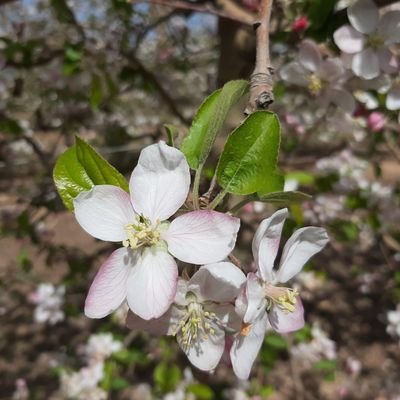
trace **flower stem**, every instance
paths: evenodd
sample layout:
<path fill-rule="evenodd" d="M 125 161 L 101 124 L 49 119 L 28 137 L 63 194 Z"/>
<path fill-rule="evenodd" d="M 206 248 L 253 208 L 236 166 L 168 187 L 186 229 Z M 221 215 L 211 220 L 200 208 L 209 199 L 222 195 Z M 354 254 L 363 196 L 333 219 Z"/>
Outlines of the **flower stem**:
<path fill-rule="evenodd" d="M 193 192 L 192 190 L 193 196 L 193 203 L 194 209 L 198 210 L 200 208 L 199 201 L 199 188 L 201 179 L 201 175 L 204 164 L 203 162 L 202 165 L 201 163 L 196 171 L 193 186 Z"/>
<path fill-rule="evenodd" d="M 250 202 L 254 200 L 252 197 L 247 197 L 240 201 L 229 210 L 229 212 L 233 214 L 240 210 L 241 208 Z"/>
<path fill-rule="evenodd" d="M 225 190 L 222 190 L 214 199 L 208 206 L 208 209 L 215 209 L 224 198 L 227 193 L 229 193 Z"/>

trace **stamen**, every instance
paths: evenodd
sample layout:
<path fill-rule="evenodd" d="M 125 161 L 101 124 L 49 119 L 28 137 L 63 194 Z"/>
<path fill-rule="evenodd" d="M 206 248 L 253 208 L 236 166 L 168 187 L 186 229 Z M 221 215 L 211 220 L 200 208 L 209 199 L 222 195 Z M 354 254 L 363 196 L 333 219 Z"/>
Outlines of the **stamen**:
<path fill-rule="evenodd" d="M 323 85 L 322 81 L 319 77 L 314 74 L 311 74 L 309 77 L 309 82 L 308 89 L 311 94 L 316 96 L 319 95 L 322 89 Z"/>
<path fill-rule="evenodd" d="M 242 323 L 242 326 L 240 331 L 240 335 L 243 336 L 248 336 L 251 330 L 251 328 L 252 324 L 246 323 Z"/>
<path fill-rule="evenodd" d="M 269 308 L 274 304 L 278 306 L 282 309 L 287 313 L 295 312 L 296 306 L 298 293 L 297 289 L 293 289 L 284 287 L 280 287 L 274 286 L 270 284 L 266 284 L 265 287 L 266 296 L 269 301 Z"/>
<path fill-rule="evenodd" d="M 125 230 L 127 234 L 127 239 L 122 242 L 124 247 L 130 247 L 134 249 L 144 246 L 150 246 L 156 244 L 160 239 L 160 233 L 158 228 L 159 224 L 159 220 L 155 225 L 152 225 L 150 220 L 140 215 L 136 223 L 125 225 Z"/>

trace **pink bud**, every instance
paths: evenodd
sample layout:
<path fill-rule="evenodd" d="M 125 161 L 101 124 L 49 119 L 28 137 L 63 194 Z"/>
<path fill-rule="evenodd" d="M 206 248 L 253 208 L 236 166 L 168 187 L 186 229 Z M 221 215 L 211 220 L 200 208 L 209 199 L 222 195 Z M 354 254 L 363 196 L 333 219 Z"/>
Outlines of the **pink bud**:
<path fill-rule="evenodd" d="M 302 17 L 298 17 L 292 24 L 292 28 L 293 32 L 300 33 L 304 31 L 308 28 L 310 24 L 308 19 L 307 16 L 300 16 Z"/>
<path fill-rule="evenodd" d="M 256 12 L 258 11 L 260 0 L 242 0 L 242 3 L 248 10 Z"/>
<path fill-rule="evenodd" d="M 384 127 L 386 123 L 386 119 L 384 115 L 380 112 L 372 112 L 368 117 L 367 122 L 368 128 L 373 132 L 377 132 L 381 131 Z"/>

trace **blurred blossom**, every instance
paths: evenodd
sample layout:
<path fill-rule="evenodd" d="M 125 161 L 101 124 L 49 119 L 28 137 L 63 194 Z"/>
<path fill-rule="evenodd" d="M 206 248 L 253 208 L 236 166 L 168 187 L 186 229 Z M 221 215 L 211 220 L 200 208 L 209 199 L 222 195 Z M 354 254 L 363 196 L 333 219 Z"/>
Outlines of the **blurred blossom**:
<path fill-rule="evenodd" d="M 244 6 L 251 11 L 255 11 L 254 12 L 258 11 L 259 6 L 260 2 L 260 0 L 242 0 L 242 2 L 243 6 Z"/>
<path fill-rule="evenodd" d="M 103 361 L 114 353 L 120 351 L 122 348 L 122 344 L 120 341 L 114 340 L 112 333 L 100 333 L 91 335 L 86 345 L 83 347 L 82 352 L 86 357 L 89 364 L 96 362 Z"/>
<path fill-rule="evenodd" d="M 310 23 L 307 17 L 308 16 L 300 16 L 293 22 L 291 27 L 294 32 L 299 33 L 303 32 L 309 27 Z"/>
<path fill-rule="evenodd" d="M 400 304 L 398 304 L 396 308 L 396 310 L 392 310 L 387 312 L 387 320 L 388 322 L 386 330 L 388 334 L 395 338 L 400 339 Z"/>
<path fill-rule="evenodd" d="M 34 311 L 34 320 L 38 323 L 43 323 L 47 322 L 53 325 L 63 320 L 65 316 L 62 307 L 64 302 L 65 286 L 55 286 L 50 283 L 43 283 L 38 286 L 36 291 L 30 294 L 29 298 L 32 303 L 36 304 L 36 307 Z"/>
<path fill-rule="evenodd" d="M 300 273 L 295 276 L 293 283 L 293 288 L 297 289 L 298 291 L 302 290 L 306 290 L 312 292 L 313 292 L 320 288 L 324 285 L 324 281 L 313 271 L 301 271 Z"/>
<path fill-rule="evenodd" d="M 76 372 L 71 373 L 63 372 L 61 376 L 61 392 L 67 399 L 76 400 L 106 400 L 108 397 L 106 392 L 98 386 L 98 385 L 104 376 L 103 370 L 104 366 L 103 362 L 96 362 L 87 367 L 85 367 Z"/>
<path fill-rule="evenodd" d="M 344 25 L 334 32 L 334 40 L 336 44 L 344 53 L 351 54 L 351 67 L 355 75 L 367 79 L 372 79 L 378 76 L 381 71 L 390 73 L 398 71 L 399 66 L 398 62 L 388 47 L 389 46 L 400 42 L 400 26 L 398 23 L 400 16 L 400 11 L 390 11 L 380 17 L 378 8 L 372 0 L 358 0 L 347 9 L 348 17 L 351 25 Z"/>
<path fill-rule="evenodd" d="M 311 40 L 307 39 L 301 43 L 298 56 L 296 61 L 283 66 L 280 70 L 280 77 L 287 83 L 307 88 L 311 95 L 317 97 L 320 106 L 325 107 L 332 103 L 339 107 L 347 113 L 352 114 L 355 109 L 355 102 L 353 96 L 346 90 L 341 87 L 346 78 L 345 71 L 340 58 L 331 58 L 323 59 L 317 44 Z"/>
<path fill-rule="evenodd" d="M 112 315 L 113 318 L 116 323 L 122 326 L 125 326 L 127 314 L 129 309 L 128 303 L 124 302 Z"/>
<path fill-rule="evenodd" d="M 304 218 L 308 221 L 312 223 L 326 223 L 331 222 L 335 220 L 340 217 L 341 213 L 345 207 L 345 196 L 341 195 L 331 194 L 327 195 L 321 194 L 315 197 L 312 201 L 308 201 L 302 204 Z"/>
<path fill-rule="evenodd" d="M 386 118 L 384 114 L 380 112 L 372 112 L 368 117 L 367 121 L 367 125 L 369 129 L 373 132 L 378 132 L 382 131 L 385 126 L 386 122 Z"/>
<path fill-rule="evenodd" d="M 290 351 L 291 355 L 295 358 L 300 362 L 307 364 L 312 364 L 325 359 L 332 360 L 336 360 L 336 343 L 328 337 L 328 336 L 317 324 L 313 324 L 311 332 L 312 338 L 310 342 L 302 342 L 291 348 Z"/>
<path fill-rule="evenodd" d="M 287 178 L 289 179 L 285 179 L 283 191 L 295 191 L 298 189 L 299 185 L 299 183 L 297 179 L 291 178 Z"/>
<path fill-rule="evenodd" d="M 357 359 L 353 357 L 348 357 L 346 360 L 346 368 L 349 373 L 354 377 L 359 375 L 361 371 L 362 367 L 362 363 Z"/>
<path fill-rule="evenodd" d="M 29 392 L 26 381 L 25 379 L 20 378 L 16 380 L 15 385 L 16 387 L 14 392 L 12 396 L 12 400 L 28 400 L 29 398 Z"/>

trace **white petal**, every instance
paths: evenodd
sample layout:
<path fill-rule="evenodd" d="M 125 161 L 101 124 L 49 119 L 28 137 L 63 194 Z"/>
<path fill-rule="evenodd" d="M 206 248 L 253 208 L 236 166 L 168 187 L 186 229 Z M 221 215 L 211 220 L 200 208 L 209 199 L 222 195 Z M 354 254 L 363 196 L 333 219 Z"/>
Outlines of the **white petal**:
<path fill-rule="evenodd" d="M 93 187 L 90 191 L 80 193 L 74 200 L 75 217 L 82 228 L 94 237 L 102 240 L 115 242 L 124 241 L 127 237 L 125 229 L 125 225 L 133 222 L 135 214 L 130 199 L 129 194 L 118 187 L 110 185 L 98 185 Z"/>
<path fill-rule="evenodd" d="M 253 238 L 252 247 L 253 256 L 258 270 L 258 274 L 266 281 L 273 281 L 273 268 L 275 259 L 278 252 L 282 229 L 285 221 L 288 215 L 288 211 L 286 208 L 277 211 L 270 217 L 261 222 Z"/>
<path fill-rule="evenodd" d="M 320 76 L 322 79 L 327 81 L 336 83 L 338 79 L 344 75 L 345 71 L 344 67 L 343 62 L 340 58 L 330 58 L 326 60 L 324 60 L 321 64 L 321 66 L 319 72 Z"/>
<path fill-rule="evenodd" d="M 225 345 L 225 335 L 222 329 L 214 326 L 213 328 L 215 332 L 213 335 L 209 335 L 206 339 L 199 339 L 198 345 L 194 345 L 189 347 L 182 343 L 179 335 L 177 335 L 178 343 L 187 356 L 189 360 L 194 366 L 203 371 L 210 371 L 216 368 L 223 354 Z"/>
<path fill-rule="evenodd" d="M 230 262 L 221 262 L 213 264 L 209 264 L 200 268 L 193 276 L 190 280 L 188 290 L 193 292 L 197 295 L 199 295 L 201 300 L 209 300 L 221 303 L 224 302 L 232 302 L 237 296 L 241 286 L 246 281 L 246 277 L 242 271 Z"/>
<path fill-rule="evenodd" d="M 163 141 L 157 144 L 151 145 L 142 150 L 137 165 L 132 173 L 129 185 L 133 205 L 137 213 L 149 218 L 154 222 L 158 219 L 162 221 L 167 219 L 176 212 L 185 201 L 189 190 L 190 182 L 190 176 L 189 167 L 183 154 L 178 150 L 167 145 Z"/>
<path fill-rule="evenodd" d="M 135 264 L 136 259 L 134 253 L 126 248 L 120 248 L 112 253 L 109 257 L 103 264 L 94 279 L 87 296 L 85 303 L 85 315 L 90 318 L 102 318 L 108 315 L 117 309 L 126 298 L 126 285 L 129 273 L 131 269 Z"/>
<path fill-rule="evenodd" d="M 332 103 L 339 107 L 344 111 L 349 114 L 353 114 L 355 110 L 356 106 L 356 103 L 353 96 L 348 91 L 341 89 L 330 89 L 327 91 L 327 95 Z"/>
<path fill-rule="evenodd" d="M 236 332 L 241 329 L 242 323 L 242 318 L 236 313 L 234 305 L 229 303 L 220 304 L 216 303 L 207 304 L 207 311 L 212 312 L 216 315 L 219 320 L 225 331 L 232 332 L 232 333 Z"/>
<path fill-rule="evenodd" d="M 400 86 L 396 86 L 388 92 L 386 99 L 386 108 L 389 110 L 400 110 Z"/>
<path fill-rule="evenodd" d="M 363 34 L 357 31 L 349 25 L 344 25 L 334 32 L 334 40 L 339 49 L 345 53 L 349 53 L 351 54 L 359 52 L 364 48 L 365 38 Z"/>
<path fill-rule="evenodd" d="M 377 29 L 379 33 L 385 37 L 385 45 L 391 45 L 396 43 L 400 43 L 400 11 L 396 10 L 397 11 L 391 11 L 384 14 L 379 22 Z"/>
<path fill-rule="evenodd" d="M 265 292 L 262 283 L 258 277 L 253 273 L 249 273 L 247 277 L 246 287 L 247 309 L 243 319 L 244 323 L 252 323 L 258 319 L 265 313 L 267 302 L 265 298 Z"/>
<path fill-rule="evenodd" d="M 240 379 L 247 380 L 250 374 L 252 366 L 256 358 L 263 343 L 266 331 L 268 327 L 268 319 L 266 314 L 260 319 L 253 324 L 248 335 L 244 336 L 238 334 L 235 338 L 234 342 L 230 351 L 230 355 L 233 369 L 236 376 Z"/>
<path fill-rule="evenodd" d="M 352 69 L 355 75 L 368 80 L 377 77 L 380 73 L 379 63 L 379 59 L 377 54 L 372 48 L 367 48 L 361 52 L 354 55 L 352 62 Z"/>
<path fill-rule="evenodd" d="M 134 331 L 141 332 L 146 331 L 155 336 L 160 336 L 167 335 L 169 331 L 171 314 L 171 307 L 167 312 L 157 319 L 145 320 L 130 311 L 128 313 L 127 317 L 126 324 L 128 328 Z"/>
<path fill-rule="evenodd" d="M 268 313 L 269 322 L 274 330 L 282 334 L 296 331 L 300 329 L 304 326 L 304 310 L 301 299 L 297 296 L 296 303 L 296 307 L 294 311 L 290 313 L 283 310 L 277 306 L 272 306 L 271 310 Z"/>
<path fill-rule="evenodd" d="M 329 240 L 326 230 L 318 227 L 304 227 L 294 232 L 293 234 L 287 242 L 283 250 L 281 261 L 281 265 L 277 273 L 277 282 L 284 283 L 289 280 L 299 272 L 300 272 L 306 262 L 314 255 L 323 249 Z"/>
<path fill-rule="evenodd" d="M 296 62 L 292 62 L 285 65 L 280 69 L 279 74 L 282 79 L 290 84 L 301 86 L 307 86 L 309 82 L 308 78 L 309 72 L 307 72 L 303 66 Z"/>
<path fill-rule="evenodd" d="M 298 60 L 301 65 L 309 71 L 314 72 L 318 70 L 322 59 L 319 49 L 316 43 L 311 40 L 304 40 L 301 44 L 299 48 L 299 53 Z"/>
<path fill-rule="evenodd" d="M 206 210 L 200 210 L 187 213 L 178 217 L 173 220 L 163 238 L 167 242 L 169 252 L 181 261 L 194 264 L 207 264 L 220 261 L 227 257 L 234 247 L 240 224 L 240 219 L 219 212 Z"/>
<path fill-rule="evenodd" d="M 399 62 L 395 54 L 394 55 L 390 49 L 386 47 L 381 47 L 377 52 L 379 60 L 380 69 L 386 73 L 391 74 L 396 72 L 399 71 Z"/>
<path fill-rule="evenodd" d="M 164 249 L 153 247 L 144 249 L 135 266 L 132 270 L 128 278 L 127 285 L 127 301 L 129 306 L 133 313 L 146 320 L 159 317 L 165 313 L 173 301 L 176 293 L 177 287 L 178 270 L 175 261 Z"/>
<path fill-rule="evenodd" d="M 379 18 L 379 11 L 375 4 L 372 0 L 359 0 L 354 4 L 347 9 L 348 18 L 352 25 L 357 30 L 362 33 L 370 33 L 374 31 L 377 25 Z"/>

